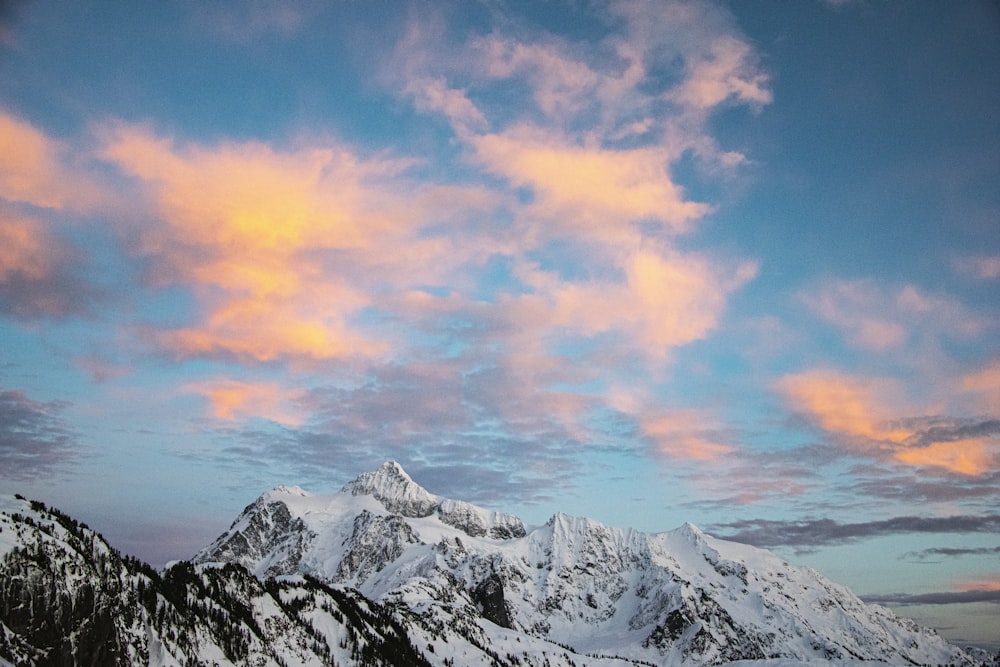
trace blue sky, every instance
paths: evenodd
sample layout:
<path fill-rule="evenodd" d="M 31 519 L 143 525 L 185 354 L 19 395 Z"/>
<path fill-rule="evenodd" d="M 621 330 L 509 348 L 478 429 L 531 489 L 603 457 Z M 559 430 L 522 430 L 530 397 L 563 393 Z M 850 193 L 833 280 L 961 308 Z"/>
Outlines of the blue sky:
<path fill-rule="evenodd" d="M 4 489 L 44 500 L 88 521 L 120 548 L 157 564 L 192 555 L 262 491 L 283 482 L 326 493 L 387 459 L 396 459 L 427 489 L 543 521 L 557 510 L 657 532 L 690 520 L 712 533 L 772 548 L 959 640 L 995 644 L 1000 601 L 1000 155 L 1000 12 L 989 2 L 529 3 L 255 3 L 6 3 L 0 17 L 0 475 Z"/>

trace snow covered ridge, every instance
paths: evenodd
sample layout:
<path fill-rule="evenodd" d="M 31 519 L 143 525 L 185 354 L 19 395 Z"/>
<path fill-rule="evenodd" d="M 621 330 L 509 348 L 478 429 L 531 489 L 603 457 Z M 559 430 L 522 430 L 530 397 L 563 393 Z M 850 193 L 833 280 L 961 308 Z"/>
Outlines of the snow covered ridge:
<path fill-rule="evenodd" d="M 331 585 L 355 588 L 369 599 L 415 614 L 443 631 L 456 618 L 475 618 L 475 630 L 458 628 L 459 634 L 491 646 L 503 646 L 509 637 L 530 638 L 563 646 L 577 655 L 601 655 L 654 664 L 712 665 L 740 659 L 882 660 L 892 664 L 973 664 L 974 660 L 933 633 L 878 606 L 865 604 L 844 587 L 833 584 L 812 570 L 792 566 L 767 551 L 711 538 L 690 524 L 660 535 L 607 527 L 589 519 L 559 514 L 529 532 L 519 518 L 436 496 L 416 484 L 397 462 L 389 462 L 345 485 L 338 494 L 316 495 L 279 489 L 264 494 L 242 513 L 230 529 L 195 557 L 195 563 L 230 562 L 242 564 L 261 578 L 289 574 L 308 575 Z"/>
<path fill-rule="evenodd" d="M 243 511 L 227 531 L 188 562 L 176 563 L 161 573 L 120 555 L 97 534 L 65 515 L 21 498 L 0 496 L 0 664 L 213 665 L 407 665 L 562 666 L 713 665 L 739 661 L 741 665 L 858 664 L 986 664 L 987 656 L 969 654 L 881 607 L 869 605 L 812 570 L 791 566 L 767 551 L 711 538 L 690 524 L 659 535 L 608 527 L 589 519 L 557 514 L 542 526 L 527 527 L 516 517 L 437 496 L 418 486 L 397 463 L 389 462 L 329 495 L 310 494 L 297 487 L 280 487 L 265 493 Z"/>

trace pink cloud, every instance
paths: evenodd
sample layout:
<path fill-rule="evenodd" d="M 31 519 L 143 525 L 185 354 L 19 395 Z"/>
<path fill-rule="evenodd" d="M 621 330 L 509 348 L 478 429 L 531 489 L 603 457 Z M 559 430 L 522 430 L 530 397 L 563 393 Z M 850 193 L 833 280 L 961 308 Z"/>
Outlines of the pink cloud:
<path fill-rule="evenodd" d="M 619 332 L 627 335 L 627 345 L 652 359 L 664 359 L 672 349 L 705 337 L 717 327 L 729 295 L 756 275 L 756 264 L 749 262 L 726 268 L 706 257 L 673 251 L 659 252 L 640 250 L 623 259 L 624 282 L 565 282 L 551 273 L 526 268 L 521 275 L 534 288 L 535 294 L 522 298 L 512 313 L 523 326 L 531 323 L 549 335 L 561 330 L 587 336 L 608 332 Z"/>
<path fill-rule="evenodd" d="M 0 110 L 0 197 L 12 202 L 20 202 L 43 208 L 80 210 L 92 207 L 99 198 L 97 186 L 87 178 L 84 171 L 70 164 L 69 148 L 61 142 L 53 139 L 29 123 Z"/>
<path fill-rule="evenodd" d="M 265 382 L 246 382 L 220 379 L 188 384 L 182 388 L 185 392 L 199 394 L 209 400 L 214 417 L 226 420 L 234 420 L 258 417 L 293 426 L 301 426 L 305 416 L 298 403 L 305 393 L 301 390 L 291 390 L 275 383 Z"/>
<path fill-rule="evenodd" d="M 732 99 L 739 102 L 760 106 L 768 104 L 772 101 L 772 95 L 768 87 L 768 77 L 758 69 L 754 61 L 752 48 L 746 42 L 731 35 L 725 35 L 713 39 L 705 52 L 688 59 L 685 80 L 668 95 L 682 104 L 699 109 L 710 109 Z"/>
<path fill-rule="evenodd" d="M 954 263 L 955 268 L 961 273 L 978 280 L 985 281 L 991 281 L 1000 279 L 1000 255 L 992 256 L 974 256 L 959 258 Z"/>
<path fill-rule="evenodd" d="M 995 325 L 981 315 L 971 311 L 953 297 L 940 294 L 929 294 L 910 284 L 895 289 L 887 288 L 869 280 L 852 281 L 829 281 L 820 288 L 802 295 L 803 301 L 822 318 L 843 331 L 849 343 L 858 348 L 879 351 L 901 348 L 911 343 L 936 344 L 943 338 L 964 338 L 975 337 Z"/>

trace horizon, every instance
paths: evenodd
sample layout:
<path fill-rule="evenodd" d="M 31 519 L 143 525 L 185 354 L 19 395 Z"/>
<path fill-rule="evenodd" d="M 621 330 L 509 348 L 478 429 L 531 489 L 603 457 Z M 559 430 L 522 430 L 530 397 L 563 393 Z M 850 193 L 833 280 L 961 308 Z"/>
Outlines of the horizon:
<path fill-rule="evenodd" d="M 654 533 L 692 522 L 710 535 L 769 549 L 962 644 L 1000 649 L 1000 118 L 1000 7 L 986 0 L 955 4 L 814 0 L 803 2 L 604 2 L 284 3 L 256 0 L 240 7 L 218 2 L 125 6 L 114 3 L 3 3 L 0 18 L 0 489 L 53 505 L 98 529 L 116 549 L 159 567 L 212 542 L 252 498 L 283 483 L 328 492 L 393 459 L 430 493 L 517 515 L 534 526 L 557 511 Z"/>

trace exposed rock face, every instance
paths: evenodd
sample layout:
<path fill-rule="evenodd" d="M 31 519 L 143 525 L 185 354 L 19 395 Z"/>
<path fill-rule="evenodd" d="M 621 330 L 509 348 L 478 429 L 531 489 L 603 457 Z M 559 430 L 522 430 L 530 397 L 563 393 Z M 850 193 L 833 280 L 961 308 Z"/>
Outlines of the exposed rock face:
<path fill-rule="evenodd" d="M 263 572 L 264 576 L 277 576 L 297 572 L 303 552 L 315 535 L 307 529 L 301 519 L 292 517 L 285 502 L 260 500 L 245 509 L 243 515 L 248 519 L 237 529 L 233 530 L 240 522 L 235 523 L 225 541 L 214 543 L 203 552 L 202 560 L 236 563 L 247 567 L 258 562 L 262 554 L 268 554 L 270 558 Z"/>
<path fill-rule="evenodd" d="M 381 516 L 364 511 L 353 519 L 354 528 L 348 543 L 349 547 L 338 565 L 336 581 L 350 580 L 358 585 L 363 584 L 372 572 L 381 570 L 401 556 L 407 546 L 420 543 L 411 527 L 398 515 Z"/>

